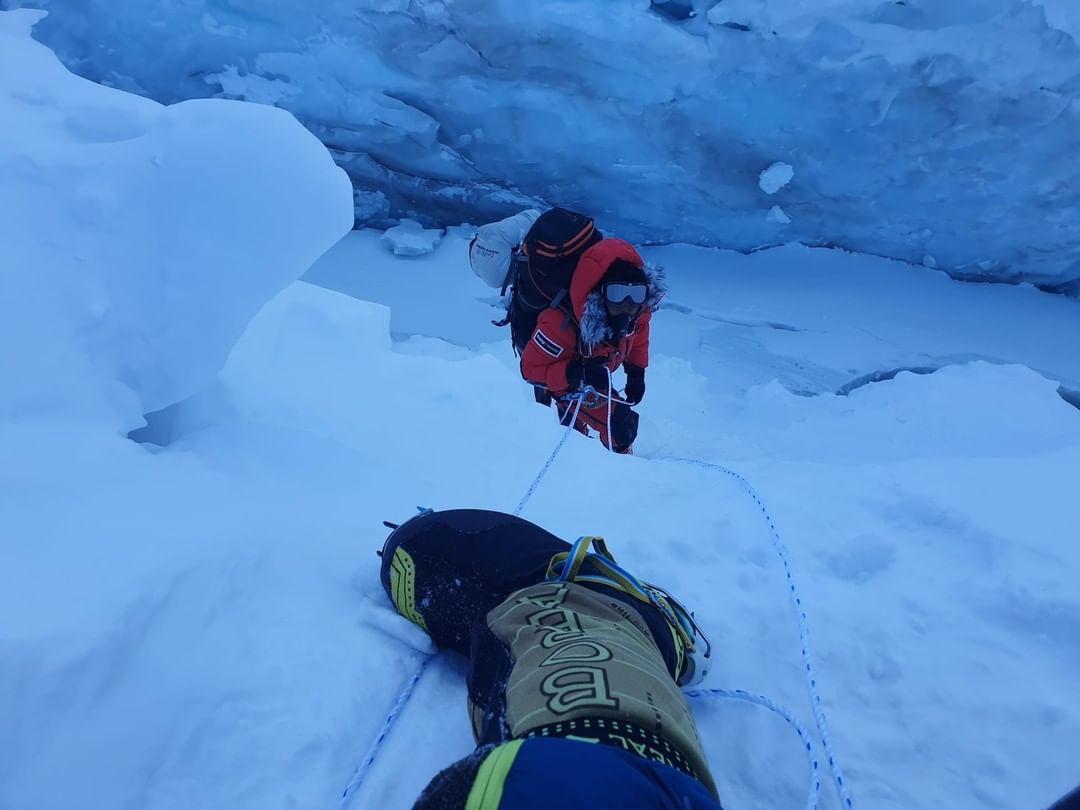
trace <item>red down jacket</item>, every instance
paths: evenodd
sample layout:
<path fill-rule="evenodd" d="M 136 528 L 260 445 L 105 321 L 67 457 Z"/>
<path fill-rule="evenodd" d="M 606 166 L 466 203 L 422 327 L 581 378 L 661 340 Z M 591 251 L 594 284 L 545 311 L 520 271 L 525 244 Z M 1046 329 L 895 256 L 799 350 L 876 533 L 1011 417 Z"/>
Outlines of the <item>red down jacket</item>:
<path fill-rule="evenodd" d="M 567 366 L 574 357 L 601 358 L 610 371 L 615 371 L 624 361 L 646 369 L 649 358 L 649 333 L 654 297 L 651 293 L 630 332 L 613 344 L 601 293 L 598 288 L 611 263 L 620 258 L 644 269 L 644 261 L 633 246 L 621 239 L 604 239 L 587 250 L 580 258 L 572 279 L 569 292 L 574 318 L 558 308 L 548 308 L 539 315 L 536 328 L 521 356 L 521 374 L 526 381 L 543 386 L 558 395 L 570 391 L 566 374 Z"/>

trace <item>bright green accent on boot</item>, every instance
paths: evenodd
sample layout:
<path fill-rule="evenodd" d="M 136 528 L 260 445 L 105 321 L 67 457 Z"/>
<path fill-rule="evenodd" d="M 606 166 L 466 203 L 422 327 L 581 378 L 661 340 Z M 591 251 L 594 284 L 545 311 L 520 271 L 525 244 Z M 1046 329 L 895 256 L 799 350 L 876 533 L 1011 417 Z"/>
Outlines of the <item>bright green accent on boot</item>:
<path fill-rule="evenodd" d="M 390 582 L 392 599 L 400 614 L 427 631 L 426 621 L 416 607 L 415 589 L 416 583 L 416 565 L 410 554 L 399 546 L 395 551 L 390 570 Z"/>
<path fill-rule="evenodd" d="M 465 810 L 498 810 L 501 801 L 506 779 L 512 767 L 517 754 L 524 740 L 516 740 L 499 746 L 489 753 L 482 763 L 467 800 Z"/>

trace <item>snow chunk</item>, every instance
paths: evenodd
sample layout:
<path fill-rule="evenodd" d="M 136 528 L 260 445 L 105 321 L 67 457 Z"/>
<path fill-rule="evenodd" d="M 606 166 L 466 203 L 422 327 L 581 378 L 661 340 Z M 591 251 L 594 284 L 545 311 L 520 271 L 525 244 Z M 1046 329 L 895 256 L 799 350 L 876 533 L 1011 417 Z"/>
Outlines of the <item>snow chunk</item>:
<path fill-rule="evenodd" d="M 786 225 L 791 223 L 791 219 L 779 205 L 773 205 L 766 218 L 768 222 L 774 223 L 782 225 Z"/>
<path fill-rule="evenodd" d="M 401 219 L 399 224 L 385 231 L 382 237 L 382 243 L 396 255 L 401 256 L 419 256 L 433 253 L 443 235 L 443 231 L 439 229 L 426 229 L 413 219 Z"/>
<path fill-rule="evenodd" d="M 767 194 L 772 195 L 787 185 L 791 181 L 794 176 L 794 168 L 788 163 L 778 162 L 773 164 L 759 174 L 759 187 Z"/>
<path fill-rule="evenodd" d="M 323 147 L 290 114 L 278 109 L 222 100 L 189 101 L 171 107 L 74 77 L 47 48 L 29 38 L 29 29 L 40 13 L 0 11 L 0 118 L 0 239 L 4 252 L 0 299 L 5 305 L 0 328 L 0 419 L 52 416 L 124 432 L 142 424 L 142 414 L 165 407 L 205 387 L 223 365 L 231 347 L 263 303 L 304 271 L 352 225 L 352 195 L 348 180 Z"/>

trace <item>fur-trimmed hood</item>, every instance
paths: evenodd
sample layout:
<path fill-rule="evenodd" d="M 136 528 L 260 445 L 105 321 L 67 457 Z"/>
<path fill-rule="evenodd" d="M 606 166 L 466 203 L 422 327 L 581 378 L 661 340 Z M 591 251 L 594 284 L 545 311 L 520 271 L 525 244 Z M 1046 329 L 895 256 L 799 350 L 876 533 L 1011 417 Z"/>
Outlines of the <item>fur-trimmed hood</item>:
<path fill-rule="evenodd" d="M 639 267 L 645 272 L 649 290 L 642 310 L 656 311 L 667 292 L 666 278 L 662 268 L 646 265 L 634 247 L 621 239 L 604 239 L 585 251 L 578 263 L 570 287 L 570 296 L 575 316 L 578 321 L 581 340 L 590 350 L 597 345 L 613 338 L 602 294 L 598 288 L 606 272 L 613 262 L 620 259 Z"/>

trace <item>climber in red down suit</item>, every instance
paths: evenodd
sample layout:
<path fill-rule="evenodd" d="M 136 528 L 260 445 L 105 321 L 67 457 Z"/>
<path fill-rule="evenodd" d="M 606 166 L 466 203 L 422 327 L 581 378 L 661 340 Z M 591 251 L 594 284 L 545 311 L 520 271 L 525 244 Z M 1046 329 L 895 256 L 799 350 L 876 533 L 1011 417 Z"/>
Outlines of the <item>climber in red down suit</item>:
<path fill-rule="evenodd" d="M 563 397 L 588 385 L 598 393 L 584 399 L 574 426 L 583 433 L 595 428 L 605 446 L 619 453 L 629 453 L 637 434 L 638 414 L 629 407 L 640 403 L 645 391 L 644 377 L 649 361 L 650 319 L 666 290 L 661 270 L 647 266 L 633 246 L 623 240 L 610 238 L 601 240 L 581 254 L 568 290 L 573 314 L 552 306 L 538 316 L 536 328 L 521 355 L 521 374 L 527 381 L 547 389 L 554 396 L 561 419 L 565 425 L 576 404 Z M 610 374 L 622 366 L 626 374 L 625 401 L 614 396 L 609 387 Z M 611 435 L 608 436 L 609 394 Z"/>

